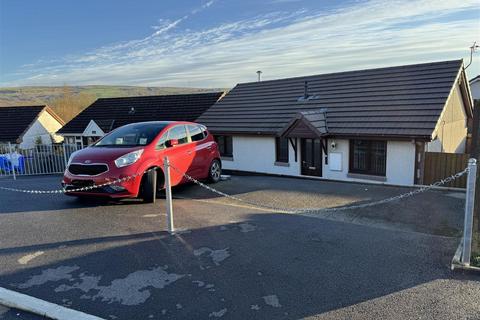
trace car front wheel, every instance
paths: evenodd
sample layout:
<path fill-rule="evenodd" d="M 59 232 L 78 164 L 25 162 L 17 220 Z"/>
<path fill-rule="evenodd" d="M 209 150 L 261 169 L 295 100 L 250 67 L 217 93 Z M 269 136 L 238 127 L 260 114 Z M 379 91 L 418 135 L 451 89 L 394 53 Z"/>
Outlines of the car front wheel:
<path fill-rule="evenodd" d="M 221 176 L 221 164 L 219 160 L 216 159 L 212 161 L 212 162 L 209 169 L 209 176 L 208 178 L 209 182 L 214 183 L 218 182 L 220 180 Z"/>

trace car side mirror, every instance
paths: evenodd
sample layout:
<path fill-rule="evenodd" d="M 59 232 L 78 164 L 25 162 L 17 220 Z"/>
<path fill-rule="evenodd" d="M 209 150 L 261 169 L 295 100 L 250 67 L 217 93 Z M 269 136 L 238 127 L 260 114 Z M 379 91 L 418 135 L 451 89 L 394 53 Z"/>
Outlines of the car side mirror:
<path fill-rule="evenodd" d="M 178 140 L 176 139 L 170 139 L 172 140 L 168 140 L 166 143 L 166 146 L 169 147 L 173 147 L 179 144 Z"/>

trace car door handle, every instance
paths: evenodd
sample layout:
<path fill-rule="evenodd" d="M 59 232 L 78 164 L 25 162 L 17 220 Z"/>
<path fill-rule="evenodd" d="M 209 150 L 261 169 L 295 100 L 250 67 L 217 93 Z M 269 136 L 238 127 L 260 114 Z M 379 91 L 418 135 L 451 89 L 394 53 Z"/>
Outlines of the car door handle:
<path fill-rule="evenodd" d="M 207 147 L 208 150 L 211 150 L 212 148 L 211 144 L 210 146 Z"/>
<path fill-rule="evenodd" d="M 187 155 L 191 155 L 192 153 L 191 149 L 190 151 L 189 149 L 187 152 Z"/>

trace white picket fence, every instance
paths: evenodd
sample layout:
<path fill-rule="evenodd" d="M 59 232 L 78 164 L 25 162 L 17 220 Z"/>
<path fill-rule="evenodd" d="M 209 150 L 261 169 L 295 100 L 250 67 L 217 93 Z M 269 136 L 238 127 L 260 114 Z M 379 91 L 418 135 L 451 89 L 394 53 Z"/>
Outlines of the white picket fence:
<path fill-rule="evenodd" d="M 20 148 L 20 146 L 15 144 L 0 144 L 0 176 L 16 176 L 31 175 L 54 174 L 63 173 L 69 158 L 72 153 L 80 148 L 76 145 L 64 144 L 42 145 L 37 145 L 32 148 L 26 149 Z"/>

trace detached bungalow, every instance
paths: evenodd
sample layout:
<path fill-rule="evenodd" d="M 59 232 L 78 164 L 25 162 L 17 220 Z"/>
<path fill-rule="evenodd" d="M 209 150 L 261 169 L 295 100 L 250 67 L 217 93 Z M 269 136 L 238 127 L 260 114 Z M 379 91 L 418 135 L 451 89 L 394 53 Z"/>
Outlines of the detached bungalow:
<path fill-rule="evenodd" d="M 58 133 L 64 137 L 67 144 L 75 144 L 82 148 L 87 146 L 94 142 L 115 128 L 131 123 L 147 121 L 195 121 L 199 116 L 220 99 L 224 92 L 213 92 L 211 93 L 172 95 L 152 96 L 125 97 L 119 98 L 102 98 L 97 100 L 65 125 Z"/>
<path fill-rule="evenodd" d="M 62 138 L 54 133 L 66 123 L 49 107 L 44 105 L 38 106 L 22 106 L 0 107 L 0 143 L 6 143 L 19 144 L 21 149 L 27 149 L 32 148 L 39 143 L 46 145 L 63 141 Z"/>
<path fill-rule="evenodd" d="M 209 127 L 219 143 L 223 159 L 224 169 L 294 176 L 320 177 L 327 179 L 409 185 L 422 183 L 424 152 L 429 151 L 456 153 L 465 152 L 468 125 L 472 117 L 472 99 L 462 60 L 450 61 L 338 73 L 239 84 L 196 121 Z"/>

